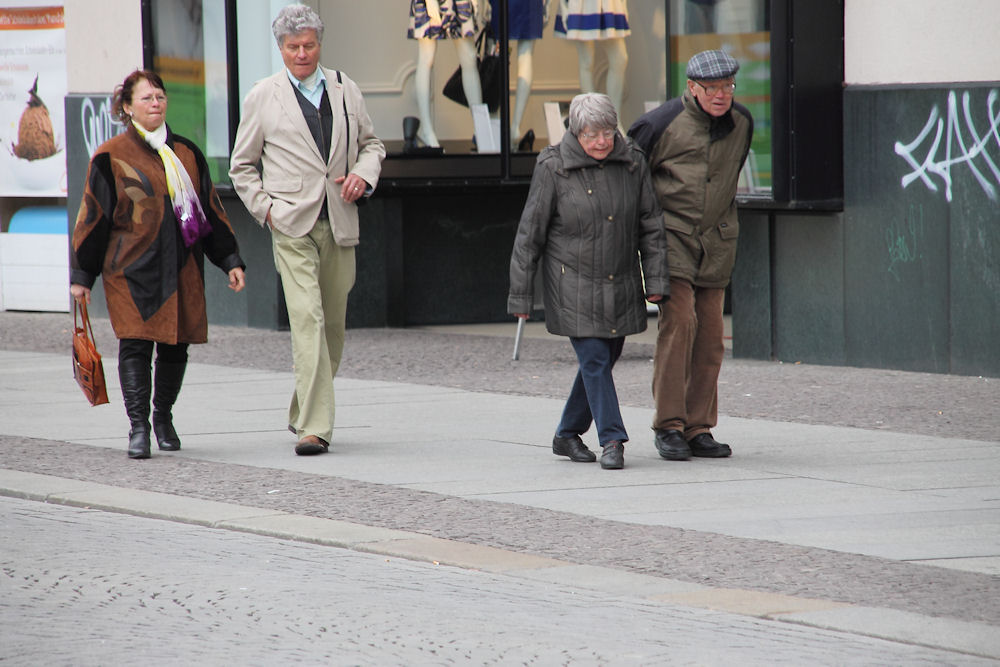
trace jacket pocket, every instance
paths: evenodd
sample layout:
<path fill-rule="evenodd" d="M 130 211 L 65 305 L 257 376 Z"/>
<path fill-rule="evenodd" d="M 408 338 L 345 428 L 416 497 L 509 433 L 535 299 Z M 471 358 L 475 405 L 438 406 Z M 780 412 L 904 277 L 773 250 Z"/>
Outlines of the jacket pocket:
<path fill-rule="evenodd" d="M 265 172 L 263 179 L 263 187 L 266 192 L 270 194 L 289 194 L 301 191 L 302 187 L 302 177 L 282 175 L 277 177 L 268 177 Z"/>
<path fill-rule="evenodd" d="M 725 221 L 720 223 L 718 227 L 720 235 L 723 240 L 732 240 L 737 238 L 739 233 L 739 225 L 738 221 Z"/>
<path fill-rule="evenodd" d="M 695 225 L 669 216 L 664 216 L 664 224 L 665 228 L 671 231 L 680 233 L 689 236 L 694 234 L 696 230 Z"/>

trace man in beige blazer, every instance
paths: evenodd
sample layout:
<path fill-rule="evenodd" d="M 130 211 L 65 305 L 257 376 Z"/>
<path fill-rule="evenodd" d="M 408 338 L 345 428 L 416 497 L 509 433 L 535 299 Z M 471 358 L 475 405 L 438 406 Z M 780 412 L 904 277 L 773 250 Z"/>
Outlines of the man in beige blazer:
<path fill-rule="evenodd" d="M 280 274 L 289 318 L 296 380 L 287 422 L 298 438 L 295 452 L 300 455 L 327 453 L 332 437 L 335 409 L 333 380 L 340 362 L 344 340 L 347 299 L 355 279 L 355 247 L 359 241 L 358 203 L 375 189 L 386 149 L 376 136 L 359 87 L 343 73 L 318 66 L 324 25 L 316 12 L 304 4 L 283 7 L 272 26 L 286 69 L 256 83 L 245 99 L 231 161 L 230 175 L 235 189 L 253 217 L 271 231 L 275 265 Z"/>

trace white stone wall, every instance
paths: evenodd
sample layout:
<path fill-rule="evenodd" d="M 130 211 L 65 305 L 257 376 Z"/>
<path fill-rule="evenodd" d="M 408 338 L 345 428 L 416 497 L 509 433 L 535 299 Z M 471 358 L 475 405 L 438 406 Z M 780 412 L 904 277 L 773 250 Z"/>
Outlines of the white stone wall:
<path fill-rule="evenodd" d="M 139 0 L 63 0 L 66 31 L 68 93 L 85 93 L 110 92 L 133 70 L 142 66 L 141 4 Z"/>
<path fill-rule="evenodd" d="M 1000 52 L 996 41 L 1000 31 L 1000 3 L 996 0 L 845 0 L 845 79 L 847 84 L 870 84 L 1000 81 Z"/>

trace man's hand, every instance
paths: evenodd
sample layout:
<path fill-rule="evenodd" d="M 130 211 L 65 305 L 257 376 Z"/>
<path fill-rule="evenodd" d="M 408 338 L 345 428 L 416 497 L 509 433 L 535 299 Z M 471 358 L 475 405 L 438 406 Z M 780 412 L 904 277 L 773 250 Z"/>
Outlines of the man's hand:
<path fill-rule="evenodd" d="M 341 185 L 341 196 L 344 201 L 348 203 L 354 203 L 363 196 L 369 186 L 366 181 L 354 174 L 348 174 L 346 177 L 342 176 L 335 179 L 334 182 Z"/>

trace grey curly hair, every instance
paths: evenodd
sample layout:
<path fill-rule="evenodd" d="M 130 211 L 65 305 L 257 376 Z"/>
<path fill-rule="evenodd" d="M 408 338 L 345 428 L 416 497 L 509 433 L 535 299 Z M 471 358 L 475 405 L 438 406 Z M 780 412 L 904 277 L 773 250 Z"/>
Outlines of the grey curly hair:
<path fill-rule="evenodd" d="M 574 97 L 571 102 L 568 114 L 568 128 L 573 135 L 578 135 L 585 128 L 596 130 L 616 128 L 618 123 L 618 117 L 613 103 L 607 95 L 598 93 L 584 93 Z"/>
<path fill-rule="evenodd" d="M 318 42 L 322 43 L 324 25 L 317 12 L 310 7 L 300 4 L 291 4 L 281 9 L 272 24 L 272 30 L 279 48 L 283 46 L 284 39 L 291 35 L 296 35 L 306 30 L 314 30 Z"/>

